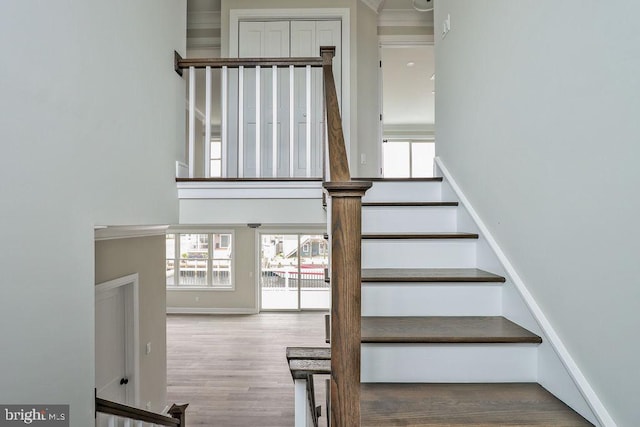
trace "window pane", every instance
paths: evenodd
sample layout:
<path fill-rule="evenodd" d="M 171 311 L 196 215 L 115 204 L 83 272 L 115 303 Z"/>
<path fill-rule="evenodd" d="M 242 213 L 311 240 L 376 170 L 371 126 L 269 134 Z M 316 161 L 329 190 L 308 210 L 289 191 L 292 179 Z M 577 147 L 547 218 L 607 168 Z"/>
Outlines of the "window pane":
<path fill-rule="evenodd" d="M 227 286 L 231 285 L 231 259 L 214 259 L 211 263 L 212 284 L 214 287 Z"/>
<path fill-rule="evenodd" d="M 211 144 L 211 152 L 210 150 L 211 155 L 211 159 L 221 159 L 221 142 L 219 141 L 212 141 Z"/>
<path fill-rule="evenodd" d="M 383 143 L 383 173 L 384 177 L 388 177 L 405 178 L 410 177 L 410 165 L 409 161 L 410 157 L 410 146 L 409 142 L 400 142 L 395 141 Z"/>
<path fill-rule="evenodd" d="M 166 234 L 166 281 L 167 285 L 175 285 L 175 234 Z"/>
<path fill-rule="evenodd" d="M 210 176 L 213 177 L 220 177 L 222 176 L 222 172 L 221 167 L 222 165 L 220 160 L 211 160 L 210 163 Z"/>
<path fill-rule="evenodd" d="M 435 155 L 435 143 L 429 143 L 423 142 L 419 143 L 415 142 L 411 144 L 412 152 L 411 161 L 412 159 L 412 177 L 433 177 L 433 162 Z"/>
<path fill-rule="evenodd" d="M 326 242 L 323 235 L 300 235 L 301 242 L 300 274 L 301 308 L 306 309 L 326 309 L 330 307 L 330 284 L 326 283 L 324 279 L 325 273 L 325 268 L 328 268 L 328 260 L 325 248 Z"/>
<path fill-rule="evenodd" d="M 180 285 L 203 286 L 207 286 L 208 244 L 208 234 L 180 234 Z"/>

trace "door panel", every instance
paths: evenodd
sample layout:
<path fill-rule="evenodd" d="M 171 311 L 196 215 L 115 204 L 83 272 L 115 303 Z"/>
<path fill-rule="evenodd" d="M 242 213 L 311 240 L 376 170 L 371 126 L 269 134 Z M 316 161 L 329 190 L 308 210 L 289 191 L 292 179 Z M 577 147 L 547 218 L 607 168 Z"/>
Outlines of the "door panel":
<path fill-rule="evenodd" d="M 95 312 L 95 344 L 96 360 L 95 383 L 99 397 L 121 403 L 127 403 L 126 385 L 120 385 L 120 380 L 126 377 L 127 368 L 126 361 L 125 306 L 124 289 L 120 287 L 115 289 L 96 295 Z"/>
<path fill-rule="evenodd" d="M 334 60 L 334 76 L 340 101 L 342 79 L 341 70 L 341 21 L 291 21 L 239 22 L 239 57 L 296 57 L 319 56 L 319 46 L 334 45 L 338 48 Z M 272 168 L 273 136 L 272 69 L 261 69 L 260 89 L 261 121 L 259 133 L 260 139 L 260 176 L 274 176 Z M 307 139 L 306 134 L 306 72 L 304 68 L 296 68 L 294 72 L 294 154 L 294 167 L 293 176 L 306 176 Z M 278 80 L 277 142 L 278 160 L 276 176 L 289 176 L 290 138 L 289 73 L 289 69 L 278 69 Z M 249 129 L 256 126 L 255 83 L 255 69 L 246 69 L 244 79 L 244 93 L 243 124 L 245 153 L 242 167 L 246 178 L 256 176 L 255 130 Z M 316 68 L 312 70 L 311 93 L 311 176 L 322 176 L 322 139 L 324 126 L 323 115 L 321 70 Z M 234 113 L 230 113 L 230 122 L 234 123 Z M 235 148 L 230 148 L 230 153 L 235 153 Z M 229 170 L 236 169 L 230 165 Z M 232 131 L 229 136 L 235 135 Z"/>
<path fill-rule="evenodd" d="M 289 21 L 270 21 L 268 22 L 240 22 L 239 57 L 289 57 Z M 261 176 L 273 176 L 272 163 L 272 135 L 273 111 L 272 68 L 261 68 L 260 73 L 260 95 L 261 121 L 260 138 Z M 255 69 L 246 69 L 244 80 L 244 140 L 245 152 L 243 165 L 245 178 L 257 176 L 256 165 L 256 73 Z M 278 73 L 278 118 L 279 158 L 287 158 L 289 145 L 282 142 L 289 140 L 288 109 L 288 89 L 289 85 L 288 70 L 280 69 Z M 279 162 L 277 175 L 284 176 L 288 174 L 288 162 Z"/>

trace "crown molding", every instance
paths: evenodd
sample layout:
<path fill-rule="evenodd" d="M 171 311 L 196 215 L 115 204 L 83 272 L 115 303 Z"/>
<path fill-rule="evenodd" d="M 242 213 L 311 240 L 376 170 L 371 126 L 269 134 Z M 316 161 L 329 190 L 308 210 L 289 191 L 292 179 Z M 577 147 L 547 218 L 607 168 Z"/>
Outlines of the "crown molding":
<path fill-rule="evenodd" d="M 432 34 L 428 35 L 379 35 L 379 45 L 386 47 L 397 47 L 420 46 L 425 46 L 434 45 L 434 35 Z"/>
<path fill-rule="evenodd" d="M 168 225 L 154 225 L 152 226 L 98 226 L 94 227 L 94 237 L 95 241 L 131 238 L 145 237 L 165 235 Z"/>
<path fill-rule="evenodd" d="M 214 11 L 212 12 L 195 12 L 187 14 L 187 30 L 208 29 L 221 29 L 221 11 Z"/>
<path fill-rule="evenodd" d="M 433 12 L 419 12 L 412 9 L 386 9 L 379 12 L 378 26 L 383 27 L 387 26 L 390 27 L 426 27 L 433 28 Z"/>
<path fill-rule="evenodd" d="M 384 3 L 384 0 L 360 0 L 375 12 L 379 13 L 383 3 Z"/>

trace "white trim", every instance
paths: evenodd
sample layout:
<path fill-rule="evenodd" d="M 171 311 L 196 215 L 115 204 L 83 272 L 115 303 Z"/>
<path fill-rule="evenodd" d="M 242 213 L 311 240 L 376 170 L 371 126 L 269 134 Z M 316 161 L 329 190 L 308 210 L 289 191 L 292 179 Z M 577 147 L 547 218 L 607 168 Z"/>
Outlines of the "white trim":
<path fill-rule="evenodd" d="M 434 45 L 434 35 L 379 35 L 379 45 L 385 47 L 404 47 L 415 46 Z"/>
<path fill-rule="evenodd" d="M 322 198 L 322 182 L 320 181 L 241 181 L 232 181 L 228 182 L 221 181 L 217 182 L 181 182 L 177 183 L 178 199 L 233 199 L 237 198 L 252 199 L 284 198 L 287 199 L 318 199 Z"/>
<path fill-rule="evenodd" d="M 153 225 L 151 226 L 96 226 L 94 230 L 94 237 L 95 241 L 110 240 L 116 239 L 133 238 L 156 236 L 165 235 L 168 225 Z"/>
<path fill-rule="evenodd" d="M 585 377 L 540 307 L 531 294 L 523 281 L 484 223 L 449 172 L 440 157 L 435 157 L 435 163 L 444 177 L 458 197 L 460 201 L 475 222 L 483 236 L 503 266 L 548 340 L 582 395 L 602 426 L 609 427 L 616 427 L 615 422 Z"/>
<path fill-rule="evenodd" d="M 196 30 L 221 29 L 221 11 L 209 11 L 207 12 L 195 12 L 187 13 L 187 30 Z"/>
<path fill-rule="evenodd" d="M 419 12 L 413 9 L 384 9 L 379 13 L 378 24 L 379 27 L 419 27 L 434 28 L 433 19 L 429 18 L 430 13 Z"/>
<path fill-rule="evenodd" d="M 181 307 L 167 307 L 167 314 L 257 314 L 260 312 L 254 308 L 203 308 Z"/>
<path fill-rule="evenodd" d="M 341 19 L 342 61 L 342 75 L 347 77 L 342 79 L 342 98 L 341 113 L 347 154 L 350 152 L 351 108 L 351 95 L 350 38 L 350 8 L 314 8 L 280 9 L 231 9 L 229 13 L 229 44 L 228 49 L 230 57 L 238 57 L 239 21 L 244 20 L 269 19 Z"/>
<path fill-rule="evenodd" d="M 139 278 L 138 273 L 125 276 L 95 285 L 95 299 L 97 300 L 98 295 L 103 293 L 120 287 L 124 287 L 125 307 L 125 337 L 127 348 L 126 360 L 126 365 L 130 370 L 126 375 L 133 387 L 133 396 L 127 395 L 128 404 L 135 406 L 140 405 L 140 352 L 139 321 Z"/>
<path fill-rule="evenodd" d="M 361 1 L 374 11 L 377 15 L 379 13 L 384 2 L 384 0 L 361 0 Z"/>

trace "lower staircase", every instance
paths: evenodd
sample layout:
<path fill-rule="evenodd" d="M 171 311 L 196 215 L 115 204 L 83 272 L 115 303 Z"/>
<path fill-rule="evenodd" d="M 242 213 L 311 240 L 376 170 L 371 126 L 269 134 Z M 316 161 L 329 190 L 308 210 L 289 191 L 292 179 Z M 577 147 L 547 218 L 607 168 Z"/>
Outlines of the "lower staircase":
<path fill-rule="evenodd" d="M 442 178 L 406 180 L 377 180 L 362 200 L 362 317 L 361 342 L 361 426 L 587 426 L 592 424 L 538 383 L 538 352 L 544 338 L 506 317 L 504 289 L 509 283 L 503 273 L 479 268 L 492 262 L 480 261 L 487 251 L 480 253 L 481 237 L 473 229 L 460 229 L 469 223 L 455 200 L 441 200 L 454 193 L 443 190 Z M 292 348 L 287 349 L 287 358 L 294 379 L 313 383 L 313 375 L 330 374 L 330 348 Z M 295 425 L 318 425 L 318 418 L 312 415 L 307 421 Z M 310 399 L 310 413 L 317 415 L 316 403 Z"/>

